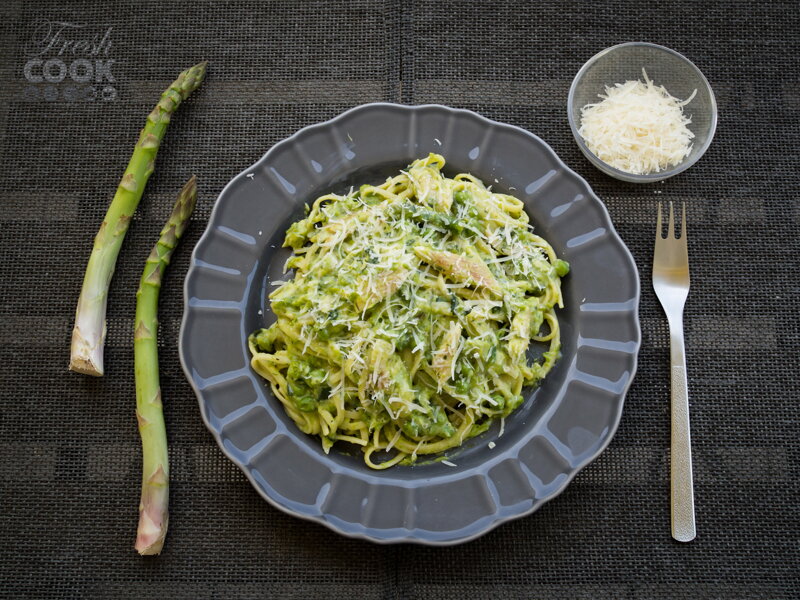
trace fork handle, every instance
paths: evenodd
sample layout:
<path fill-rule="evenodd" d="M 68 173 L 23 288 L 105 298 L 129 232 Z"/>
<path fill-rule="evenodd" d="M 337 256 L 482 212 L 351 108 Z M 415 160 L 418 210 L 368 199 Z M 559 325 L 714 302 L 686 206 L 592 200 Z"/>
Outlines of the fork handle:
<path fill-rule="evenodd" d="M 682 322 L 678 327 L 672 327 L 671 344 L 671 519 L 672 538 L 682 542 L 688 542 L 694 539 L 696 535 L 694 503 L 688 395 L 688 386 L 685 362 L 685 353 L 682 328 Z"/>

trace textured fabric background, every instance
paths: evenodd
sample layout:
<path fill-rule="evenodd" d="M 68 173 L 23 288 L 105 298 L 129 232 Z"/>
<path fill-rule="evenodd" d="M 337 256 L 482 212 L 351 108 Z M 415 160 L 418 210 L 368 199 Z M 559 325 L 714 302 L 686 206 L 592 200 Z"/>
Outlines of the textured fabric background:
<path fill-rule="evenodd" d="M 6 0 L 0 9 L 0 525 L 0 596 L 12 598 L 477 598 L 800 598 L 798 384 L 800 184 L 800 7 L 798 3 L 477 1 L 190 2 L 29 2 Z M 641 270 L 643 342 L 639 368 L 618 433 L 607 451 L 544 509 L 463 546 L 441 549 L 373 544 L 345 539 L 320 526 L 288 517 L 267 504 L 223 456 L 201 423 L 195 398 L 180 369 L 176 344 L 181 313 L 183 279 L 192 248 L 224 183 L 296 129 L 370 101 L 450 104 L 526 128 L 544 138 L 603 198 Z M 684 53 L 702 69 L 716 91 L 720 120 L 714 144 L 697 166 L 673 180 L 645 187 L 613 181 L 588 164 L 571 138 L 565 108 L 569 83 L 586 58 L 608 46 L 633 39 L 661 43 Z M 140 477 L 139 443 L 134 414 L 132 331 L 135 289 L 147 254 L 180 186 L 194 171 L 200 179 L 195 221 L 171 266 L 161 300 L 161 370 L 173 474 L 169 536 L 162 557 L 142 559 L 133 551 Z M 147 113 L 164 87 L 182 69 L 202 59 L 211 61 L 207 81 L 174 118 L 147 191 L 128 234 L 111 289 L 106 378 L 94 379 L 67 373 L 68 347 L 75 305 L 91 243 Z M 668 334 L 649 277 L 656 199 L 683 200 L 688 204 L 693 285 L 686 311 L 698 536 L 690 545 L 678 545 L 669 536 L 668 469 Z M 64 100 L 66 82 L 31 85 L 23 71 L 41 19 L 83 24 L 110 33 L 114 101 Z"/>

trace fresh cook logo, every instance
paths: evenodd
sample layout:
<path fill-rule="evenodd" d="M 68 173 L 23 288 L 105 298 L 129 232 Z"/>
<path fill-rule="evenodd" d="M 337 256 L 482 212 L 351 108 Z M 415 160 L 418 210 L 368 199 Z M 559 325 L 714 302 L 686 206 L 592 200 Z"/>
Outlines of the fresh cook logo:
<path fill-rule="evenodd" d="M 112 27 L 43 19 L 34 23 L 34 32 L 24 48 L 26 59 L 23 70 L 25 79 L 28 83 L 24 91 L 25 97 L 32 100 L 59 101 L 113 101 L 117 98 L 116 81 L 112 71 L 115 60 L 109 57 L 112 44 Z"/>

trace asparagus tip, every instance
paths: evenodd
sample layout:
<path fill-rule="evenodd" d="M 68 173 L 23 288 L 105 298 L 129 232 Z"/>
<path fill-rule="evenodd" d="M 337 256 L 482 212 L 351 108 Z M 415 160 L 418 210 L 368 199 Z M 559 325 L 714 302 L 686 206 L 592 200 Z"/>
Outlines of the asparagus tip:
<path fill-rule="evenodd" d="M 202 62 L 195 64 L 184 72 L 184 73 L 193 77 L 193 81 L 190 85 L 190 91 L 195 89 L 200 86 L 204 79 L 207 71 L 208 61 L 202 61 Z"/>

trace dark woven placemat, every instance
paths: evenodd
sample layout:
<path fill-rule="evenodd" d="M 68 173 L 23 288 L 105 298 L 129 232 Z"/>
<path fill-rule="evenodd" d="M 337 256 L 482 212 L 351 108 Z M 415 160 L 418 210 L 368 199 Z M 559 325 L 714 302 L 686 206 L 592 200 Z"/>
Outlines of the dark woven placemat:
<path fill-rule="evenodd" d="M 784 598 L 800 596 L 798 522 L 798 336 L 800 115 L 800 12 L 797 3 L 629 2 L 369 2 L 15 2 L 0 7 L 0 432 L 0 596 L 12 598 L 475 598 Z M 539 513 L 501 527 L 475 542 L 454 548 L 386 547 L 342 538 L 322 527 L 286 516 L 263 501 L 216 446 L 200 421 L 196 401 L 179 367 L 176 344 L 188 258 L 222 186 L 282 137 L 360 103 L 383 100 L 410 103 L 437 102 L 470 109 L 536 132 L 595 187 L 641 268 L 643 342 L 638 373 L 618 432 L 609 449 Z M 645 187 L 620 183 L 597 172 L 580 154 L 569 133 L 564 104 L 571 79 L 584 61 L 604 47 L 631 39 L 661 43 L 686 54 L 705 72 L 717 95 L 720 121 L 715 141 L 701 162 L 674 180 Z M 199 174 L 199 201 L 193 224 L 170 269 L 161 302 L 161 370 L 173 474 L 170 530 L 163 556 L 142 560 L 132 549 L 137 513 L 140 462 L 132 373 L 132 317 L 140 268 L 180 186 L 192 172 Z M 211 61 L 207 82 L 176 115 L 128 237 L 111 287 L 106 377 L 100 380 L 67 373 L 69 337 L 84 266 L 94 235 L 153 99 L 180 70 L 202 58 Z M 684 200 L 688 204 L 693 285 L 686 313 L 698 531 L 697 541 L 681 546 L 669 537 L 668 474 L 668 343 L 666 323 L 649 284 L 655 204 L 660 199 Z M 101 78 L 68 90 L 70 65 L 86 48 L 63 43 L 97 36 Z M 86 24 L 83 28 L 63 26 L 59 46 L 43 42 L 46 23 Z M 60 63 L 26 65 L 39 51 L 41 60 L 62 60 L 68 80 L 59 82 Z M 45 65 L 52 82 L 35 80 Z"/>

